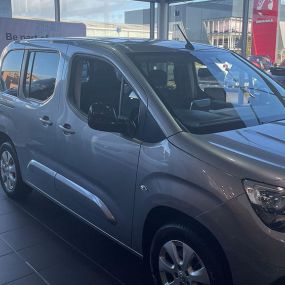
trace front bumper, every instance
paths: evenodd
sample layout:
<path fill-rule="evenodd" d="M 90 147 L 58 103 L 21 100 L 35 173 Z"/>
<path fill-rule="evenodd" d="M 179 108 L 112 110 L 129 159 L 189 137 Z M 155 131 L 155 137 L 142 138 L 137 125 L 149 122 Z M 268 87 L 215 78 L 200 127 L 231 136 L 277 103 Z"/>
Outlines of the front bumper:
<path fill-rule="evenodd" d="M 281 278 L 285 278 L 285 234 L 273 231 L 264 225 L 252 208 L 246 194 L 242 194 L 236 198 L 231 200 L 214 210 L 199 216 L 198 220 L 208 228 L 215 236 L 224 250 L 228 260 L 232 274 L 234 285 L 244 285 L 255 284 L 262 285 L 285 284 L 285 280 L 283 283 L 274 283 Z"/>

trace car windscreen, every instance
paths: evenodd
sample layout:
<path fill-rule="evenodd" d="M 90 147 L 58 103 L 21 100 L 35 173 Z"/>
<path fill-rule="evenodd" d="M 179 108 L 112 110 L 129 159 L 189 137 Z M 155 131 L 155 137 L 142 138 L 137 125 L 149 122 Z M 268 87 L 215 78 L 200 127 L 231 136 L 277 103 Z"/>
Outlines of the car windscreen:
<path fill-rule="evenodd" d="M 228 51 L 218 51 L 205 50 L 191 52 L 185 51 L 158 53 L 137 53 L 130 56 L 174 118 L 189 131 L 196 134 L 201 134 L 218 132 L 249 127 L 285 119 L 284 97 L 282 97 L 285 93 L 283 89 L 266 75 L 258 71 L 247 62 L 237 55 Z"/>

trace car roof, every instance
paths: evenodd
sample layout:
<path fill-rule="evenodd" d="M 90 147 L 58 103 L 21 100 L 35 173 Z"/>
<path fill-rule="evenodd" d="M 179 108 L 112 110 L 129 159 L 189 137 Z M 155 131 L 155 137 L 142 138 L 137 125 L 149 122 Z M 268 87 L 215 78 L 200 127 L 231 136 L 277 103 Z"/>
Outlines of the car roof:
<path fill-rule="evenodd" d="M 55 43 L 62 43 L 81 47 L 85 47 L 89 49 L 93 47 L 100 46 L 111 47 L 121 51 L 125 53 L 152 52 L 162 52 L 184 50 L 190 50 L 186 48 L 186 43 L 182 41 L 167 40 L 163 41 L 159 40 L 131 39 L 115 38 L 91 38 L 86 37 L 82 38 L 55 38 L 33 39 L 19 41 L 17 42 L 25 45 L 34 44 L 43 44 L 44 42 Z M 193 43 L 194 49 L 199 51 L 204 50 L 226 50 L 205 44 Z"/>

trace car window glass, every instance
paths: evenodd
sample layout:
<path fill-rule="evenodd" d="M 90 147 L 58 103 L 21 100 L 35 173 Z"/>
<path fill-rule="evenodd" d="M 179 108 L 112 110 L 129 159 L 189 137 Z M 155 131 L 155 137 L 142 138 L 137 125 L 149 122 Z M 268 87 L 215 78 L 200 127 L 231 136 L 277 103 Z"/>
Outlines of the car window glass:
<path fill-rule="evenodd" d="M 51 97 L 54 91 L 59 61 L 59 54 L 51 52 L 31 52 L 29 55 L 24 87 L 26 97 L 38 100 L 39 101 L 44 101 Z"/>
<path fill-rule="evenodd" d="M 20 73 L 22 62 L 24 51 L 22 50 L 16 50 L 14 51 L 10 51 L 4 59 L 3 62 L 1 70 L 1 80 L 0 85 L 1 91 L 11 95 L 17 96 L 20 78 Z"/>
<path fill-rule="evenodd" d="M 195 91 L 192 84 L 193 78 L 191 74 L 191 70 L 190 66 L 181 61 L 177 60 L 176 58 L 171 56 L 167 57 L 163 55 L 154 57 L 150 57 L 147 55 L 142 55 L 140 58 L 139 66 L 148 81 L 165 105 L 178 107 L 184 105 L 187 100 L 187 96 L 191 93 L 192 97 Z"/>
<path fill-rule="evenodd" d="M 82 64 L 81 82 L 81 83 L 88 82 L 89 80 L 90 68 L 89 61 L 87 60 L 85 61 L 83 61 Z"/>
<path fill-rule="evenodd" d="M 134 120 L 138 120 L 139 104 L 139 98 L 136 93 L 120 72 L 112 65 L 105 61 L 93 58 L 77 57 L 74 61 L 72 71 L 73 80 L 72 81 L 74 85 L 71 89 L 72 96 L 72 100 L 76 108 L 83 114 L 87 115 L 91 105 L 96 103 L 100 103 L 111 107 L 115 112 L 118 118 Z"/>
<path fill-rule="evenodd" d="M 162 62 L 158 61 L 156 62 L 151 62 L 147 65 L 146 63 L 146 67 L 145 72 L 149 78 L 152 83 L 158 88 L 167 88 L 170 90 L 175 90 L 176 88 L 175 74 L 173 73 L 175 72 L 174 68 L 174 64 L 172 61 Z"/>
<path fill-rule="evenodd" d="M 195 62 L 195 66 L 198 83 L 201 90 L 204 90 L 205 88 L 212 87 L 220 87 L 220 85 L 218 81 L 208 69 L 207 66 L 204 65 L 198 62 Z"/>
<path fill-rule="evenodd" d="M 189 53 L 172 53 L 158 54 L 154 53 L 142 54 L 136 54 L 131 56 L 135 63 L 144 75 L 159 97 L 176 120 L 187 129 L 191 132 L 198 134 L 210 133 L 243 128 L 267 123 L 280 120 L 284 120 L 285 114 L 283 91 L 265 75 L 263 75 L 250 65 L 238 56 L 230 52 L 224 51 L 196 51 Z M 169 62 L 173 62 L 174 66 L 173 70 L 176 90 L 171 90 L 166 83 L 166 77 L 159 74 L 151 74 L 157 72 L 161 73 L 161 68 Z M 147 69 L 146 67 L 155 63 L 160 67 L 156 70 Z"/>

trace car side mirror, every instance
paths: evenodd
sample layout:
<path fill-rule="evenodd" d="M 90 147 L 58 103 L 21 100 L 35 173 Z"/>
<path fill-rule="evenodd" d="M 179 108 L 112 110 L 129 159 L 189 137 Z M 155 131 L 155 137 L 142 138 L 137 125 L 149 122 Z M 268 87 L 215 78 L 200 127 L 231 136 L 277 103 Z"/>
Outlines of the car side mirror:
<path fill-rule="evenodd" d="M 101 131 L 110 132 L 120 133 L 129 137 L 133 137 L 135 133 L 136 127 L 134 123 L 127 119 L 121 119 L 117 117 L 115 110 L 111 106 L 100 103 L 95 103 L 90 106 L 88 114 L 88 124 L 90 128 Z"/>

